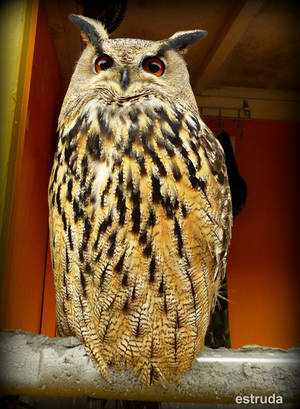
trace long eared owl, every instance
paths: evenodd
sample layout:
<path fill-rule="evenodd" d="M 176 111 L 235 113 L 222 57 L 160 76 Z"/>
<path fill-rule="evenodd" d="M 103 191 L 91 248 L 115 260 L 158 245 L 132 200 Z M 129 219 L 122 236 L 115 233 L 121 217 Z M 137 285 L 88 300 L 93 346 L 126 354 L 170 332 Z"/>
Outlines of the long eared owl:
<path fill-rule="evenodd" d="M 75 335 L 82 341 L 89 356 L 100 373 L 108 379 L 108 367 L 113 366 L 122 371 L 126 366 L 139 373 L 143 385 L 150 385 L 155 378 L 173 382 L 190 368 L 203 347 L 205 335 L 225 271 L 228 247 L 231 235 L 232 215 L 230 193 L 223 152 L 219 143 L 200 118 L 182 53 L 187 46 L 205 35 L 206 31 L 198 30 L 177 32 L 167 40 L 149 41 L 137 39 L 109 39 L 106 30 L 100 22 L 83 16 L 71 15 L 71 19 L 79 28 L 86 45 L 78 62 L 63 103 L 58 123 L 59 139 L 49 186 L 50 237 L 56 294 L 56 316 L 59 333 L 64 336 Z"/>

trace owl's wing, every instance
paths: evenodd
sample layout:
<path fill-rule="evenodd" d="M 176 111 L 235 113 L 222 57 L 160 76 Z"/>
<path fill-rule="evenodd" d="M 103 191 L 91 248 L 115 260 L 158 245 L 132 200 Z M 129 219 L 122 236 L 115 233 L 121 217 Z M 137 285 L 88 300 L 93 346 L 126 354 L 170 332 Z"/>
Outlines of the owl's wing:
<path fill-rule="evenodd" d="M 211 251 L 215 256 L 216 268 L 214 279 L 222 280 L 225 275 L 228 249 L 231 238 L 232 220 L 232 202 L 225 155 L 222 145 L 207 126 L 200 119 L 200 130 L 198 135 L 200 143 L 201 156 L 204 158 L 207 165 L 199 170 L 199 178 L 207 181 L 206 193 L 209 204 L 207 208 L 207 217 L 211 220 L 214 239 L 210 236 L 209 244 Z"/>

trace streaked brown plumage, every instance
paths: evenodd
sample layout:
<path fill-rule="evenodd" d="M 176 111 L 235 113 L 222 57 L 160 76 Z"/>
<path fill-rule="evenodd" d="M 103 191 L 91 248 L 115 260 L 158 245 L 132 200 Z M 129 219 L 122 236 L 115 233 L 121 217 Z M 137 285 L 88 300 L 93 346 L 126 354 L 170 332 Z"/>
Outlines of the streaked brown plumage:
<path fill-rule="evenodd" d="M 126 366 L 140 372 L 142 384 L 148 385 L 157 378 L 173 381 L 190 368 L 203 346 L 204 338 L 225 269 L 232 222 L 230 194 L 222 149 L 215 138 L 199 117 L 184 61 L 178 51 L 202 36 L 203 32 L 197 31 L 177 33 L 168 40 L 156 42 L 130 39 L 109 39 L 100 23 L 87 18 L 72 16 L 73 20 L 80 28 L 87 44 L 74 72 L 59 118 L 59 141 L 49 186 L 50 232 L 53 268 L 55 276 L 57 327 L 61 335 L 76 335 L 83 343 L 90 357 L 103 376 L 107 377 L 107 367 L 113 365 L 122 370 Z M 160 76 L 145 70 L 145 58 L 156 55 L 164 64 L 165 72 Z M 95 58 L 104 54 L 114 62 L 98 73 L 94 68 Z"/>

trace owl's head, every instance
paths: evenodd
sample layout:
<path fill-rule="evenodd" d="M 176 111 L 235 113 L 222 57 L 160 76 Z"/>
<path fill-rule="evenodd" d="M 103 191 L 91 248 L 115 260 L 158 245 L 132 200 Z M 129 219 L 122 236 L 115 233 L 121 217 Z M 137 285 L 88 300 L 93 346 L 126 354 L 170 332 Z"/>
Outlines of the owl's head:
<path fill-rule="evenodd" d="M 198 30 L 177 32 L 169 38 L 161 41 L 149 41 L 138 39 L 110 39 L 104 27 L 100 22 L 87 17 L 76 15 L 70 15 L 71 21 L 80 29 L 82 37 L 87 44 L 77 64 L 68 92 L 68 99 L 73 97 L 77 101 L 82 98 L 87 101 L 94 99 L 102 103 L 110 104 L 115 103 L 119 106 L 131 102 L 146 100 L 152 97 L 173 101 L 179 100 L 194 103 L 194 97 L 190 85 L 188 72 L 182 55 L 187 46 L 206 35 L 206 31 Z"/>

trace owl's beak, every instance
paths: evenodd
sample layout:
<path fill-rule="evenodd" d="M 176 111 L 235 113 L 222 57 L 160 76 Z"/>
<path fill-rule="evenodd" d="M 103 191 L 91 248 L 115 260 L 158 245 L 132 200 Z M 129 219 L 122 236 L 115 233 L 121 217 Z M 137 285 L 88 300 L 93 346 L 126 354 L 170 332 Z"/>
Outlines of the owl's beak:
<path fill-rule="evenodd" d="M 129 72 L 128 68 L 124 68 L 121 72 L 121 85 L 123 90 L 126 90 L 127 86 L 128 87 L 130 80 Z"/>

